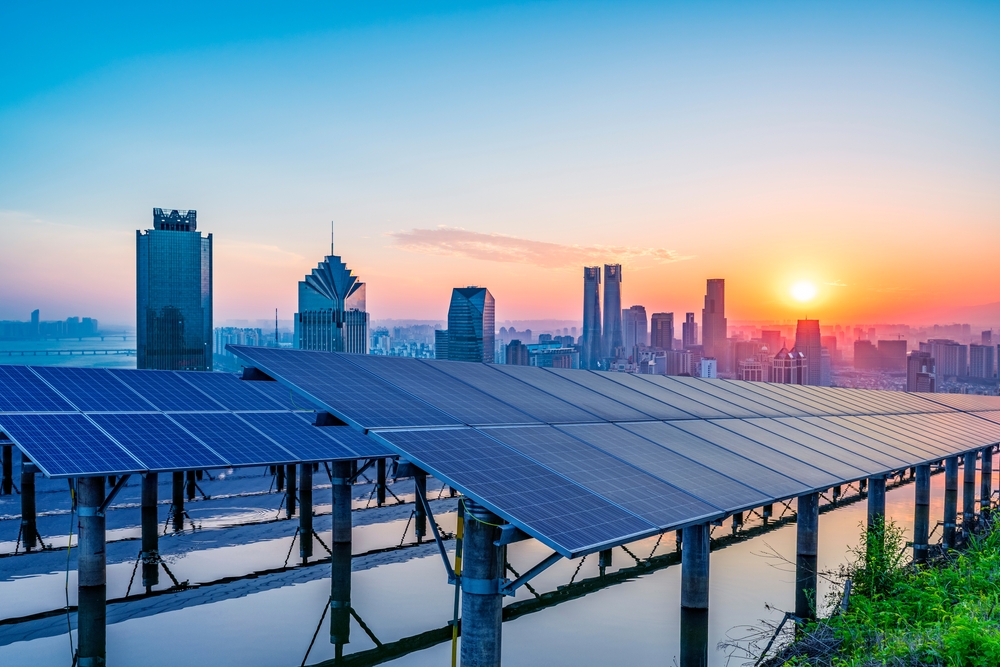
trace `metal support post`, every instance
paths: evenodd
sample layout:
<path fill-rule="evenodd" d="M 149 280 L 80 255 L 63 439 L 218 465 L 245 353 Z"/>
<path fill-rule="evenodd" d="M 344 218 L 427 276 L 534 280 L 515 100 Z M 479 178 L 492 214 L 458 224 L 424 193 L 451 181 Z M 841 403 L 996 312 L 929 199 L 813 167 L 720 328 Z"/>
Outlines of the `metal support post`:
<path fill-rule="evenodd" d="M 148 594 L 154 586 L 159 584 L 158 523 L 157 507 L 158 493 L 158 473 L 146 473 L 142 478 L 141 501 L 141 537 L 142 583 Z"/>
<path fill-rule="evenodd" d="M 342 656 L 343 645 L 350 642 L 352 522 L 351 504 L 350 463 L 342 461 L 332 463 L 332 527 L 331 558 L 332 567 L 330 613 L 330 642 L 336 646 L 336 653 L 338 657 Z"/>
<path fill-rule="evenodd" d="M 612 566 L 613 560 L 613 553 L 611 549 L 599 551 L 599 570 L 602 577 L 605 573 L 606 569 Z"/>
<path fill-rule="evenodd" d="M 795 615 L 801 619 L 814 619 L 816 612 L 817 568 L 819 509 L 819 494 L 814 493 L 797 497 L 797 533 Z"/>
<path fill-rule="evenodd" d="M 283 465 L 279 465 L 275 467 L 276 469 L 276 490 L 280 493 L 284 491 L 285 479 L 285 469 Z"/>
<path fill-rule="evenodd" d="M 923 464 L 916 467 L 914 524 L 913 533 L 913 563 L 919 563 L 926 562 L 928 546 L 930 508 L 930 464 Z"/>
<path fill-rule="evenodd" d="M 767 524 L 768 520 L 772 516 L 773 512 L 773 504 L 763 505 L 762 512 L 762 519 L 765 526 Z"/>
<path fill-rule="evenodd" d="M 426 535 L 427 525 L 426 512 L 418 499 L 414 511 L 414 529 L 416 540 L 419 544 Z M 416 471 L 413 476 L 414 480 L 415 490 L 417 497 L 422 497 L 426 498 L 426 473 L 422 471 Z"/>
<path fill-rule="evenodd" d="M 183 530 L 184 509 L 184 472 L 172 472 L 172 484 L 173 528 L 176 532 Z"/>
<path fill-rule="evenodd" d="M 993 451 L 991 447 L 987 447 L 981 450 L 982 463 L 981 466 L 980 502 L 980 508 L 983 515 L 988 517 L 991 509 L 992 485 L 992 467 Z"/>
<path fill-rule="evenodd" d="M 867 522 L 868 530 L 871 531 L 875 528 L 877 524 L 884 524 L 885 514 L 886 477 L 883 475 L 868 478 L 868 494 L 867 501 L 868 505 Z"/>
<path fill-rule="evenodd" d="M 36 516 L 35 480 L 34 465 L 26 455 L 22 455 L 21 472 L 21 536 L 26 552 L 31 550 L 39 544 L 37 540 L 38 534 Z"/>
<path fill-rule="evenodd" d="M 288 463 L 286 471 L 287 497 L 286 506 L 286 518 L 290 518 L 295 514 L 297 493 L 298 492 L 296 480 L 296 466 Z"/>
<path fill-rule="evenodd" d="M 710 539 L 711 528 L 707 523 L 683 528 L 683 542 L 681 576 L 681 632 L 680 663 L 681 667 L 705 667 L 708 659 L 708 611 L 709 603 Z"/>
<path fill-rule="evenodd" d="M 196 474 L 194 470 L 188 470 L 186 473 L 186 496 L 188 501 L 193 501 L 196 495 Z"/>
<path fill-rule="evenodd" d="M 382 458 L 377 460 L 377 487 L 376 494 L 377 506 L 381 507 L 385 504 L 386 498 L 386 459 Z"/>
<path fill-rule="evenodd" d="M 465 503 L 466 517 L 463 541 L 462 592 L 461 667 L 501 667 L 502 597 L 499 592 L 499 581 L 503 573 L 501 549 L 494 544 L 500 537 L 500 519 L 486 509 L 467 499 Z"/>
<path fill-rule="evenodd" d="M 300 467 L 299 481 L 300 485 L 299 497 L 300 503 L 299 525 L 300 529 L 300 556 L 304 564 L 313 554 L 313 472 L 311 463 L 302 463 Z"/>
<path fill-rule="evenodd" d="M 79 478 L 77 485 L 78 501 L 78 659 L 76 663 L 80 667 L 104 667 L 106 659 L 106 580 L 105 519 L 99 512 L 105 498 L 105 479 L 101 477 Z"/>
<path fill-rule="evenodd" d="M 832 487 L 832 497 L 834 504 L 841 497 L 842 493 L 842 487 L 839 485 L 835 485 L 837 486 Z"/>
<path fill-rule="evenodd" d="M 13 447 L 10 445 L 2 445 L 2 476 L 0 476 L 0 495 L 11 495 L 13 491 Z"/>
<path fill-rule="evenodd" d="M 958 481 L 958 456 L 945 459 L 945 484 L 944 509 L 943 546 L 947 548 L 954 548 L 956 532 Z"/>
<path fill-rule="evenodd" d="M 967 537 L 971 532 L 975 520 L 976 512 L 976 472 L 978 460 L 978 452 L 973 451 L 965 454 L 964 459 L 963 482 L 963 527 L 962 531 L 963 537 Z"/>

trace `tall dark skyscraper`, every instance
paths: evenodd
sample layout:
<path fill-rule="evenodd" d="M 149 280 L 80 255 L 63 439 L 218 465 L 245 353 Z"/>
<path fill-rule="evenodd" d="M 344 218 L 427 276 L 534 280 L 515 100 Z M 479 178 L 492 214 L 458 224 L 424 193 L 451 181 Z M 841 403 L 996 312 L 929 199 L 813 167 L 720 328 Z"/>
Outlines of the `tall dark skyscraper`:
<path fill-rule="evenodd" d="M 596 369 L 602 357 L 602 337 L 600 291 L 601 277 L 601 267 L 584 267 L 583 337 L 582 348 L 582 367 L 586 369 Z"/>
<path fill-rule="evenodd" d="M 212 234 L 204 238 L 197 230 L 196 211 L 153 208 L 153 229 L 136 232 L 137 236 L 137 367 L 141 369 L 208 371 L 213 368 Z"/>
<path fill-rule="evenodd" d="M 685 320 L 682 326 L 682 345 L 685 350 L 698 345 L 698 326 L 695 320 L 695 314 L 691 312 L 685 314 Z"/>
<path fill-rule="evenodd" d="M 621 313 L 621 293 L 622 273 L 620 264 L 606 265 L 604 267 L 604 279 L 603 342 L 604 356 L 613 359 L 616 355 L 616 350 L 623 347 L 624 343 Z"/>
<path fill-rule="evenodd" d="M 494 363 L 495 307 L 494 298 L 486 288 L 471 286 L 464 288 L 454 288 L 448 315 L 448 359 L 458 361 Z"/>
<path fill-rule="evenodd" d="M 674 333 L 673 313 L 654 313 L 651 318 L 651 327 L 650 346 L 655 349 L 659 349 L 668 351 L 672 349 Z"/>
<path fill-rule="evenodd" d="M 369 317 L 366 311 L 366 286 L 334 252 L 333 243 L 331 238 L 331 253 L 298 284 L 298 310 L 294 318 L 296 348 L 302 349 L 366 354 L 369 348 L 368 327 Z"/>
<path fill-rule="evenodd" d="M 807 370 L 804 384 L 816 386 L 821 386 L 822 379 L 821 375 L 822 369 L 822 347 L 819 320 L 798 320 L 796 331 L 795 349 L 804 354 Z"/>
<path fill-rule="evenodd" d="M 728 339 L 727 320 L 725 316 L 725 279 L 708 279 L 707 284 L 707 289 L 704 308 L 702 314 L 702 342 L 705 357 L 715 357 L 718 361 L 718 367 L 720 371 L 729 372 L 728 353 Z"/>

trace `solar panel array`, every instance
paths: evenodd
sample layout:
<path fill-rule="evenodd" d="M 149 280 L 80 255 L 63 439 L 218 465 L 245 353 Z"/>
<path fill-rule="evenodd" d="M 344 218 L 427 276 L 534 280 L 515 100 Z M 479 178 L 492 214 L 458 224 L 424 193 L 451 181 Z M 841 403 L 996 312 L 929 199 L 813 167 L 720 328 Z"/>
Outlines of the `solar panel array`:
<path fill-rule="evenodd" d="M 382 457 L 395 455 L 387 447 L 346 426 L 314 426 L 316 411 L 303 397 L 274 382 L 249 382 L 225 373 L 16 366 L 0 366 L 0 432 L 7 436 L 49 477 L 101 476 L 134 473 Z"/>
<path fill-rule="evenodd" d="M 240 358 L 349 424 L 385 443 L 395 452 L 461 491 L 564 555 L 575 556 L 781 500 L 1000 443 L 1000 398 L 891 392 L 423 360 L 229 346 Z"/>

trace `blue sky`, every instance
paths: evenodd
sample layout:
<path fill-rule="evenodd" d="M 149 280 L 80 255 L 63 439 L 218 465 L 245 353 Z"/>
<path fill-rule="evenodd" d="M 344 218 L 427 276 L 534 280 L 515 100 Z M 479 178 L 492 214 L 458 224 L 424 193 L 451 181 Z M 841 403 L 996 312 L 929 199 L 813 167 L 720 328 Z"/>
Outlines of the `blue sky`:
<path fill-rule="evenodd" d="M 625 260 L 625 300 L 655 310 L 695 310 L 707 276 L 729 279 L 730 309 L 740 317 L 796 317 L 783 289 L 798 279 L 830 284 L 820 310 L 826 318 L 913 318 L 928 307 L 993 301 L 1000 207 L 1000 5 L 993 3 L 706 3 L 435 3 L 215 4 L 172 3 L 169 8 L 28 3 L 4 9 L 0 36 L 0 318 L 23 318 L 36 306 L 47 316 L 91 315 L 119 323 L 134 318 L 134 233 L 149 225 L 151 207 L 198 208 L 201 228 L 216 238 L 216 319 L 265 317 L 276 307 L 293 312 L 296 281 L 326 253 L 330 220 L 337 220 L 338 249 L 368 284 L 369 306 L 377 317 L 441 317 L 451 285 L 486 284 L 498 298 L 498 318 L 579 317 L 580 265 Z M 914 258 L 927 256 L 938 272 L 914 272 Z"/>

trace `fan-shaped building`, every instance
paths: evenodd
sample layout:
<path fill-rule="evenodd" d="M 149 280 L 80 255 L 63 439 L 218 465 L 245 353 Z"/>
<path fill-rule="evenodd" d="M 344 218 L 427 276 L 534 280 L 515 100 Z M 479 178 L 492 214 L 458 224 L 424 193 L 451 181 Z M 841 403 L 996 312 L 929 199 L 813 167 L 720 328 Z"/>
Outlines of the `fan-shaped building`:
<path fill-rule="evenodd" d="M 298 311 L 294 319 L 296 347 L 302 349 L 368 354 L 368 327 L 369 317 L 366 311 L 366 287 L 339 256 L 330 254 L 299 283 L 298 298 Z"/>

